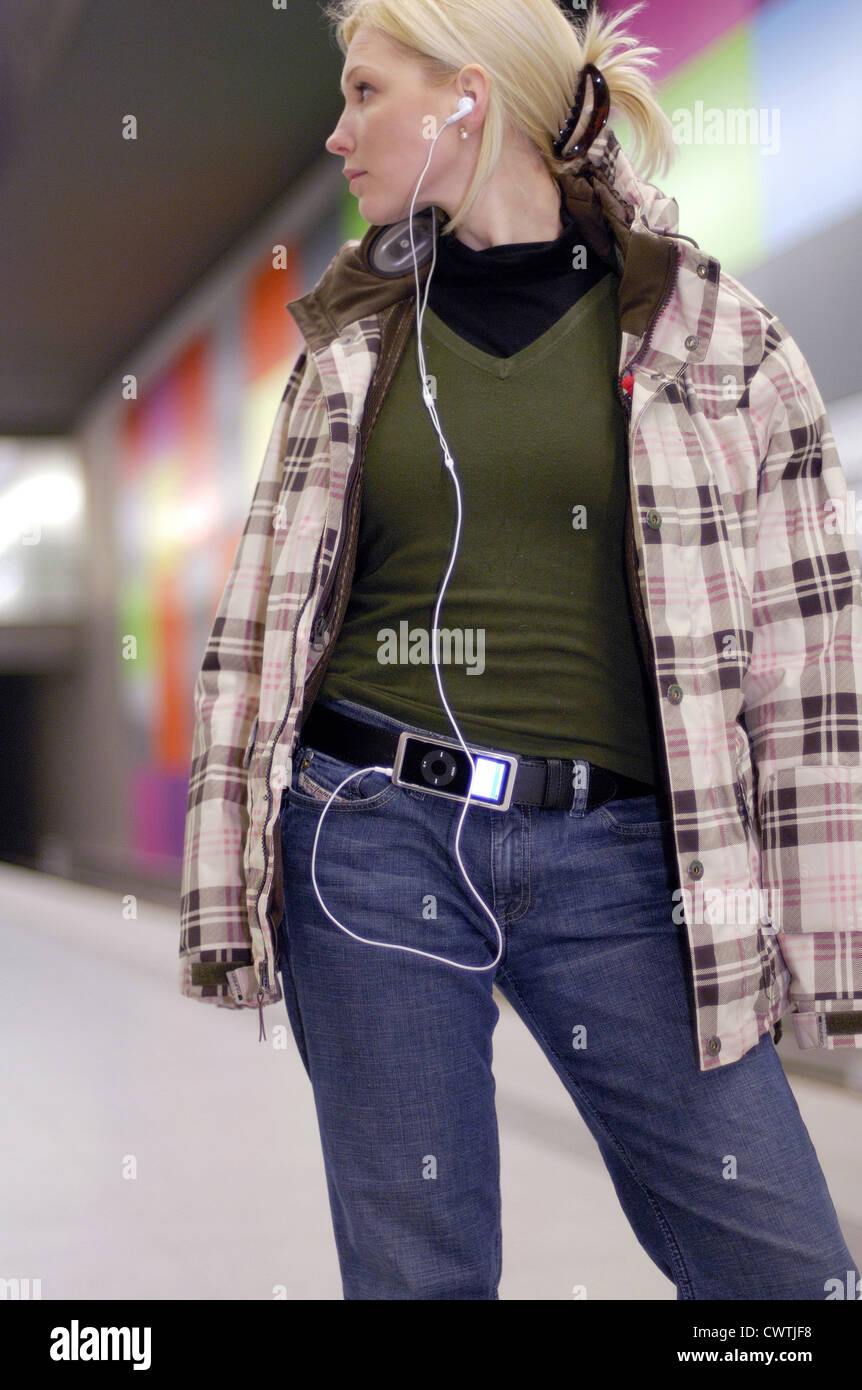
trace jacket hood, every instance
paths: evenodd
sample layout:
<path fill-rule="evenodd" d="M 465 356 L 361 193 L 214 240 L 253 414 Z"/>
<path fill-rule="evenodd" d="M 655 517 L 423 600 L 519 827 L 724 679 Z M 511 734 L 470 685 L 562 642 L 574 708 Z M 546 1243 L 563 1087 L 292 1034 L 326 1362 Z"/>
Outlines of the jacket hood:
<path fill-rule="evenodd" d="M 671 275 L 675 254 L 673 240 L 678 228 L 678 203 L 653 185 L 640 179 L 612 131 L 606 127 L 594 142 L 584 163 L 575 171 L 564 173 L 559 180 L 567 207 L 579 223 L 586 246 L 620 273 L 619 300 L 621 327 L 637 337 L 646 331 L 649 318 Z M 400 257 L 409 268 L 402 274 L 392 248 L 403 246 L 409 224 L 407 219 L 390 227 L 370 226 L 362 238 L 345 241 L 311 290 L 287 305 L 312 353 L 326 347 L 358 319 L 379 313 L 395 302 L 415 292 L 416 280 L 410 255 Z M 432 211 L 426 210 L 413 218 L 413 235 L 417 252 L 419 285 L 423 285 L 430 268 Z M 445 220 L 446 214 L 438 210 L 437 221 Z"/>

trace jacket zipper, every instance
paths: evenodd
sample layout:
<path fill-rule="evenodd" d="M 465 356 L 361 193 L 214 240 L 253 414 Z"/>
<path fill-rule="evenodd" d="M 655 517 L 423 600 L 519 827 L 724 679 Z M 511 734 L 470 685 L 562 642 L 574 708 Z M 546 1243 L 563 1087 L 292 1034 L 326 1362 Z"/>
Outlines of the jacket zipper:
<path fill-rule="evenodd" d="M 361 447 L 356 448 L 356 455 L 348 478 L 345 501 L 342 514 L 343 522 L 341 533 L 328 577 L 319 601 L 318 615 L 313 622 L 310 637 L 310 644 L 314 650 L 321 650 L 325 644 L 321 639 L 331 615 L 333 604 L 333 593 L 340 564 L 347 538 L 347 521 L 350 516 L 352 504 L 374 420 L 370 422 L 367 434 L 362 435 L 364 416 L 360 426 Z M 389 349 L 396 352 L 403 329 L 403 323 L 397 327 Z M 408 316 L 411 330 L 415 320 L 415 312 Z M 381 340 L 381 354 L 383 345 Z"/>
<path fill-rule="evenodd" d="M 350 511 L 359 476 L 361 461 L 357 455 L 349 477 L 343 512 L 343 523 L 338 544 L 320 601 L 318 616 L 313 621 L 310 637 L 310 645 L 315 650 L 320 650 L 326 645 L 320 638 L 331 615 L 332 599 L 339 567 L 346 541 L 347 529 L 347 519 L 350 515 Z"/>
<path fill-rule="evenodd" d="M 677 285 L 679 274 L 679 257 L 677 256 L 673 275 L 654 313 L 638 350 L 627 366 L 623 375 L 631 372 L 633 367 L 642 359 L 652 342 L 653 335 L 658 322 L 668 303 Z M 655 233 L 663 235 L 673 235 L 669 233 Z"/>
<path fill-rule="evenodd" d="M 670 299 L 678 281 L 679 269 L 679 259 L 677 258 L 674 273 L 653 315 L 639 347 L 634 356 L 617 378 L 617 390 L 626 418 L 631 426 L 632 418 L 632 398 L 623 391 L 621 382 L 624 376 L 631 373 L 633 368 L 644 355 L 651 343 L 656 326 Z M 644 629 L 647 629 L 646 618 L 637 570 L 634 577 L 637 582 L 637 599 L 643 619 Z M 652 394 L 637 418 L 636 425 L 639 425 L 645 411 L 667 383 L 663 382 Z M 634 429 L 632 429 L 629 444 L 630 451 L 634 446 Z M 677 379 L 685 368 L 684 363 L 673 379 Z M 634 511 L 634 499 L 631 497 L 632 515 Z M 629 487 L 631 493 L 631 481 L 629 477 Z"/>

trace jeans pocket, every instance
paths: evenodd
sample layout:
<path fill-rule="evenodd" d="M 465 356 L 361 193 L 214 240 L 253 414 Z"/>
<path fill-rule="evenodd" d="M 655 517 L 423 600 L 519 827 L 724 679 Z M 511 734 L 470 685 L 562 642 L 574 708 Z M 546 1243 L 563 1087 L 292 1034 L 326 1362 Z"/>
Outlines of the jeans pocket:
<path fill-rule="evenodd" d="M 660 803 L 654 792 L 639 796 L 609 800 L 598 807 L 596 813 L 609 830 L 622 838 L 630 839 L 645 836 L 663 836 L 671 825 L 671 819 L 664 805 Z"/>
<path fill-rule="evenodd" d="M 293 757 L 293 769 L 289 801 L 305 808 L 320 809 L 339 785 L 344 782 L 338 793 L 329 804 L 329 811 L 340 808 L 359 809 L 386 805 L 400 790 L 393 784 L 389 775 L 369 769 L 345 782 L 352 772 L 359 774 L 361 764 L 348 763 L 299 742 Z"/>

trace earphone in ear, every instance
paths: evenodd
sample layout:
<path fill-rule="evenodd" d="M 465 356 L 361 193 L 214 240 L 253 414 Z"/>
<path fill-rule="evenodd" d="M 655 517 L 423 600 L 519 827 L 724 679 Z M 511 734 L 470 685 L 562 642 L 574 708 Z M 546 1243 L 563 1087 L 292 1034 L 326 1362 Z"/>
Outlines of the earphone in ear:
<path fill-rule="evenodd" d="M 457 111 L 443 124 L 446 126 L 462 118 L 470 113 L 475 108 L 475 101 L 472 97 L 464 96 L 459 101 Z"/>

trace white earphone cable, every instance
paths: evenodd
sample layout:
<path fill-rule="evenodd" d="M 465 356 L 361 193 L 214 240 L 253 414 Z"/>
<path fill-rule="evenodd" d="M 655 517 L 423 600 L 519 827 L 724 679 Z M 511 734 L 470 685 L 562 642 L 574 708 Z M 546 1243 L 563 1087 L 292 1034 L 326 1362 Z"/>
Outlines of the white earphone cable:
<path fill-rule="evenodd" d="M 432 206 L 432 262 L 426 282 L 424 298 L 417 319 L 417 351 L 423 399 L 443 448 L 445 466 L 449 471 L 455 485 L 457 508 L 455 538 L 446 572 L 437 597 L 432 628 L 432 664 L 441 700 L 471 767 L 471 788 L 475 762 L 465 742 L 446 698 L 436 657 L 439 645 L 437 639 L 439 610 L 454 564 L 460 540 L 462 517 L 462 498 L 453 459 L 441 428 L 435 402 L 429 388 L 421 333 L 430 282 L 436 263 L 436 214 Z M 375 765 L 355 770 L 343 779 L 329 796 L 317 826 L 312 853 L 311 875 L 315 893 L 321 906 L 332 922 L 354 939 L 363 943 L 425 956 L 467 971 L 480 972 L 495 968 L 502 955 L 503 939 L 498 922 L 476 889 L 461 859 L 460 840 L 464 819 L 472 803 L 469 799 L 465 799 L 456 834 L 455 851 L 457 862 L 467 885 L 495 928 L 499 941 L 497 955 L 490 964 L 479 966 L 465 965 L 433 953 L 398 944 L 375 941 L 357 935 L 337 920 L 324 904 L 317 882 L 315 868 L 317 845 L 324 818 L 334 798 L 346 783 L 370 770 L 391 775 L 395 769 Z M 475 104 L 472 98 L 460 99 L 458 109 L 443 125 L 432 142 L 428 157 L 411 202 L 409 220 L 411 251 L 413 260 L 417 305 L 420 298 L 418 267 L 413 234 L 413 211 L 420 187 L 428 169 L 435 145 L 444 129 L 467 114 Z"/>

